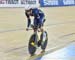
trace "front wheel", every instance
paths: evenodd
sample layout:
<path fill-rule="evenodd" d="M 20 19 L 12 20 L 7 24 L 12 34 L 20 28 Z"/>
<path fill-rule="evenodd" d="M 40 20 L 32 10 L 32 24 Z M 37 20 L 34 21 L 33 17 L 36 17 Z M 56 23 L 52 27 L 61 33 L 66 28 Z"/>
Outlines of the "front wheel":
<path fill-rule="evenodd" d="M 37 43 L 38 36 L 37 38 L 37 34 L 33 34 L 30 38 L 28 46 L 29 54 L 32 56 L 35 54 L 36 50 L 35 44 L 36 46 L 38 42 Z"/>

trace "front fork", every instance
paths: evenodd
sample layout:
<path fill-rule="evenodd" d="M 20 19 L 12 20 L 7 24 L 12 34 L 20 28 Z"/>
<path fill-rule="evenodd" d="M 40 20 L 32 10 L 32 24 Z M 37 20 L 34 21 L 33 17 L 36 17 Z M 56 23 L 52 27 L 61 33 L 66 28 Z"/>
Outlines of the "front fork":
<path fill-rule="evenodd" d="M 37 48 L 38 46 L 38 39 L 37 30 L 34 30 L 34 42 L 31 43 L 33 46 Z"/>

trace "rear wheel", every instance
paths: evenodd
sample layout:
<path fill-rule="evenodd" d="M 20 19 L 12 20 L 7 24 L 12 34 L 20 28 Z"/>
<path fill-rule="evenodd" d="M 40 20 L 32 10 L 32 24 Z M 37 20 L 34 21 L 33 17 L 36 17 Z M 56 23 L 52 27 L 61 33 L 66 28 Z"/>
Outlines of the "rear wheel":
<path fill-rule="evenodd" d="M 41 48 L 44 52 L 47 46 L 48 40 L 48 35 L 46 31 L 45 31 L 41 34 L 39 42 L 41 46 Z"/>

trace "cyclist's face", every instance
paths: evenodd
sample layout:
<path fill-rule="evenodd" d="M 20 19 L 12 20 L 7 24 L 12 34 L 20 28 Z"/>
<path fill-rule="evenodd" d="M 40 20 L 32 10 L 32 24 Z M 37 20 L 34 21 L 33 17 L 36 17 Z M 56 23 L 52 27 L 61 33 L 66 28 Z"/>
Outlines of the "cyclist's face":
<path fill-rule="evenodd" d="M 28 11 L 27 14 L 30 15 L 31 13 L 31 11 Z"/>
<path fill-rule="evenodd" d="M 32 15 L 32 10 L 31 10 L 27 12 L 28 15 Z"/>

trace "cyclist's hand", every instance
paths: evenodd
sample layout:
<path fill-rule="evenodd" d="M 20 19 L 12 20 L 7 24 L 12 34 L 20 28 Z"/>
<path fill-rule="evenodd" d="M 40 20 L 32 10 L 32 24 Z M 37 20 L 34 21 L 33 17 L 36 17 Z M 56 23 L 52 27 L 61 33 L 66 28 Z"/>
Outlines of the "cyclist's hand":
<path fill-rule="evenodd" d="M 27 27 L 26 30 L 27 31 L 30 29 Z"/>

